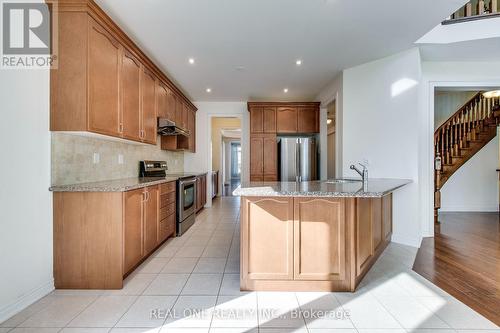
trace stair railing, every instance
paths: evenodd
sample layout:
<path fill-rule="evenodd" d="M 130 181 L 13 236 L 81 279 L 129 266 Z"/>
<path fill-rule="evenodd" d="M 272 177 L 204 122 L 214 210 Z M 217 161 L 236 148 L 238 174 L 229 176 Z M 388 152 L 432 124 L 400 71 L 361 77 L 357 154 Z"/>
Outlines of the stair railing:
<path fill-rule="evenodd" d="M 500 15 L 500 0 L 471 0 L 466 4 L 458 10 L 451 15 L 448 19 L 442 22 L 444 24 L 450 24 L 486 18 L 493 17 Z"/>

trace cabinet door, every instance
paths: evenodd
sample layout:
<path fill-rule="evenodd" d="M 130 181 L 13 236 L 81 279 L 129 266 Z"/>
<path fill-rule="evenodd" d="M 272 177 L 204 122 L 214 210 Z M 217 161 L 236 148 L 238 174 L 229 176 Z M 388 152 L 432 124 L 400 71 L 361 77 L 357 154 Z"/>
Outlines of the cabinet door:
<path fill-rule="evenodd" d="M 158 225 L 159 221 L 158 216 L 158 195 L 159 193 L 158 186 L 154 186 L 146 188 L 145 192 L 145 196 L 146 196 L 144 205 L 145 209 L 144 216 L 144 244 L 145 254 L 149 254 L 156 247 L 158 238 Z"/>
<path fill-rule="evenodd" d="M 276 136 L 272 135 L 271 136 L 267 136 L 263 138 L 263 171 L 264 177 L 269 176 L 277 175 L 277 143 Z"/>
<path fill-rule="evenodd" d="M 383 239 L 386 241 L 390 241 L 390 238 L 392 234 L 392 194 L 391 194 L 384 196 L 382 199 L 382 219 L 383 235 Z"/>
<path fill-rule="evenodd" d="M 140 78 L 141 66 L 139 61 L 131 53 L 126 50 L 124 50 L 122 58 L 121 75 L 121 96 L 122 100 L 121 109 L 121 129 L 123 137 L 132 140 L 141 141 L 141 133 L 140 92 Z"/>
<path fill-rule="evenodd" d="M 241 241 L 242 269 L 241 275 L 244 280 L 293 280 L 293 198 L 284 198 L 280 197 L 272 198 L 261 198 L 257 197 L 253 198 L 244 197 L 242 204 L 242 237 Z"/>
<path fill-rule="evenodd" d="M 356 201 L 357 212 L 356 217 L 356 251 L 356 277 L 360 276 L 364 271 L 368 265 L 374 254 L 373 237 L 372 210 L 372 200 L 368 198 L 357 198 Z"/>
<path fill-rule="evenodd" d="M 167 87 L 167 93 L 168 91 L 166 106 L 167 106 L 166 111 L 166 118 L 170 120 L 175 122 L 176 120 L 176 101 L 174 93 L 169 89 Z"/>
<path fill-rule="evenodd" d="M 188 125 L 189 119 L 188 121 L 189 115 L 189 110 L 188 106 L 184 103 L 183 104 L 183 117 L 182 124 L 184 129 L 189 129 Z"/>
<path fill-rule="evenodd" d="M 319 133 L 319 110 L 316 108 L 309 108 L 306 107 L 298 109 L 298 133 Z"/>
<path fill-rule="evenodd" d="M 340 198 L 294 198 L 294 280 L 342 280 L 346 279 L 346 256 L 345 241 L 346 237 L 345 214 L 345 208 L 344 199 Z"/>
<path fill-rule="evenodd" d="M 156 89 L 156 100 L 157 116 L 160 118 L 167 118 L 167 107 L 168 95 L 168 91 L 164 86 L 163 84 L 158 81 L 157 80 Z"/>
<path fill-rule="evenodd" d="M 196 210 L 199 210 L 201 206 L 202 201 L 201 176 L 198 176 L 196 179 L 196 196 L 195 201 L 196 199 L 196 205 L 195 203 Z"/>
<path fill-rule="evenodd" d="M 144 253 L 143 246 L 143 204 L 144 196 L 142 188 L 137 190 L 129 191 L 124 193 L 124 269 L 123 273 L 125 274 L 138 264 L 143 257 Z"/>
<path fill-rule="evenodd" d="M 276 132 L 276 107 L 265 107 L 263 110 L 263 132 L 266 133 L 275 134 Z"/>
<path fill-rule="evenodd" d="M 179 96 L 175 96 L 176 113 L 175 122 L 177 126 L 183 128 L 182 126 L 183 116 L 183 106 L 181 98 Z"/>
<path fill-rule="evenodd" d="M 251 133 L 262 133 L 263 131 L 263 108 L 261 107 L 255 107 L 250 109 L 250 129 Z"/>
<path fill-rule="evenodd" d="M 197 152 L 196 151 L 196 112 L 193 110 L 188 110 L 188 126 L 187 126 L 190 132 L 189 141 L 189 151 L 193 153 Z"/>
<path fill-rule="evenodd" d="M 298 129 L 297 118 L 297 107 L 278 107 L 277 110 L 276 120 L 277 124 L 277 133 L 297 133 Z"/>
<path fill-rule="evenodd" d="M 156 140 L 157 136 L 156 131 L 157 124 L 156 109 L 156 102 L 155 104 L 156 97 L 155 90 L 156 82 L 155 78 L 152 73 L 143 68 L 141 78 L 141 91 L 142 113 L 142 126 L 143 132 L 142 137 L 143 141 L 152 144 L 156 144 Z"/>
<path fill-rule="evenodd" d="M 205 174 L 202 179 L 202 207 L 203 205 L 204 207 L 207 202 L 207 175 Z"/>
<path fill-rule="evenodd" d="M 108 135 L 120 136 L 119 125 L 119 75 L 120 67 L 121 47 L 116 39 L 96 22 L 92 20 L 90 21 L 89 42 L 88 77 L 89 91 L 89 116 L 88 120 L 89 130 L 95 132 Z"/>
<path fill-rule="evenodd" d="M 258 176 L 262 176 L 264 171 L 263 155 L 264 153 L 264 141 L 262 137 L 251 137 L 250 142 L 250 172 L 251 176 L 253 175 Z"/>

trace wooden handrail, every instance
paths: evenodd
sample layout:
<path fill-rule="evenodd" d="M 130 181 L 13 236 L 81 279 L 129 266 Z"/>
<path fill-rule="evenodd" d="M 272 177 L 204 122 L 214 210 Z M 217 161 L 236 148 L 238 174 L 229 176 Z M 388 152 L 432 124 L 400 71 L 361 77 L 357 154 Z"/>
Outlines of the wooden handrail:
<path fill-rule="evenodd" d="M 439 127 L 435 130 L 435 135 L 447 125 L 449 125 L 454 118 L 462 112 L 468 107 L 475 101 L 482 96 L 483 92 L 481 91 L 477 93 L 465 103 L 452 115 Z"/>
<path fill-rule="evenodd" d="M 498 0 L 478 0 L 476 6 L 473 6 L 473 1 L 470 1 L 455 12 L 450 16 L 447 20 L 443 21 L 443 24 L 457 23 L 477 19 L 493 17 L 498 15 L 499 9 L 498 4 Z"/>

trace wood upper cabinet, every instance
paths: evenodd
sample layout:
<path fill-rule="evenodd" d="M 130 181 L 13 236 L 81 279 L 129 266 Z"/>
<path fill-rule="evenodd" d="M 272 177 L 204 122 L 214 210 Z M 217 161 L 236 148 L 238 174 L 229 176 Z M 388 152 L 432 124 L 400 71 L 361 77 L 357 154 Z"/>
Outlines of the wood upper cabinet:
<path fill-rule="evenodd" d="M 140 111 L 141 107 L 140 88 L 141 65 L 137 58 L 128 51 L 124 50 L 122 55 L 121 78 L 121 126 L 120 126 L 122 137 L 129 139 L 139 141 L 141 140 L 141 116 Z"/>
<path fill-rule="evenodd" d="M 147 69 L 143 68 L 141 75 L 141 102 L 142 124 L 142 133 L 141 137 L 143 141 L 149 143 L 156 144 L 157 133 L 156 132 L 157 125 L 156 106 L 156 91 L 155 93 L 156 80 L 153 74 L 148 71 Z"/>
<path fill-rule="evenodd" d="M 277 107 L 276 119 L 277 125 L 276 123 L 278 133 L 297 133 L 298 131 L 297 115 L 298 113 L 297 107 Z"/>
<path fill-rule="evenodd" d="M 298 133 L 319 133 L 319 109 L 312 107 L 298 107 Z"/>
<path fill-rule="evenodd" d="M 187 112 L 188 117 L 187 122 L 187 127 L 190 132 L 190 135 L 188 139 L 188 150 L 193 153 L 197 152 L 196 151 L 196 112 L 193 110 L 189 109 Z"/>
<path fill-rule="evenodd" d="M 144 192 L 142 188 L 137 190 L 129 191 L 124 193 L 124 255 L 123 274 L 127 273 L 141 261 L 144 255 L 143 238 L 143 208 Z"/>
<path fill-rule="evenodd" d="M 276 119 L 276 107 L 264 107 L 263 110 L 263 132 L 266 133 L 275 134 L 277 130 Z"/>
<path fill-rule="evenodd" d="M 159 222 L 158 209 L 159 191 L 158 186 L 152 186 L 146 188 L 144 192 L 145 197 L 144 202 L 144 246 L 145 254 L 149 254 L 155 249 L 158 244 L 158 224 Z"/>
<path fill-rule="evenodd" d="M 250 109 L 250 132 L 253 133 L 263 133 L 263 108 L 261 107 L 255 107 Z"/>
<path fill-rule="evenodd" d="M 186 129 L 189 115 L 183 111 L 183 104 L 190 109 L 197 110 L 182 93 L 98 6 L 91 0 L 78 0 L 78 11 L 73 0 L 60 0 L 58 4 L 58 68 L 51 71 L 50 80 L 50 131 L 59 131 L 92 132 L 152 144 L 156 143 L 157 115 L 174 121 Z"/>
<path fill-rule="evenodd" d="M 346 279 L 346 250 L 345 246 L 347 238 L 345 220 L 345 206 L 343 198 L 294 198 L 294 280 L 310 280 L 319 281 L 342 280 Z"/>
<path fill-rule="evenodd" d="M 183 113 L 184 111 L 183 104 L 180 98 L 176 96 L 175 99 L 175 108 L 176 112 L 175 121 L 176 125 L 181 128 L 184 128 L 182 123 L 183 121 Z"/>
<path fill-rule="evenodd" d="M 100 25 L 93 20 L 90 20 L 89 33 L 88 73 L 89 97 L 89 109 L 88 126 L 91 131 L 107 135 L 120 136 L 119 107 L 119 79 L 121 50 L 121 46 L 117 40 Z M 72 112 L 69 109 L 64 112 Z"/>
<path fill-rule="evenodd" d="M 242 246 L 241 250 L 242 264 L 242 275 L 244 279 L 255 280 L 293 280 L 293 198 L 276 197 L 274 198 L 244 197 L 242 201 L 242 238 L 241 242 Z"/>

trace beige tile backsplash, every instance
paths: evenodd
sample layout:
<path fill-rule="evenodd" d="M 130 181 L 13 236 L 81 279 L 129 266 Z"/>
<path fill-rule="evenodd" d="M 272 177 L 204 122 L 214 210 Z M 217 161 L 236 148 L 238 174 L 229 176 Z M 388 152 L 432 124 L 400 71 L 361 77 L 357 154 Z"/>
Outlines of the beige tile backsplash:
<path fill-rule="evenodd" d="M 184 152 L 170 152 L 161 150 L 159 139 L 157 146 L 130 143 L 103 138 L 56 132 L 52 132 L 51 168 L 52 180 L 52 185 L 62 185 L 133 177 L 137 177 L 139 170 L 139 161 L 147 159 L 154 160 L 166 160 L 170 172 L 183 172 Z M 100 156 L 100 161 L 97 165 L 93 163 L 93 154 L 97 152 Z M 123 154 L 123 164 L 118 163 L 118 154 Z"/>

